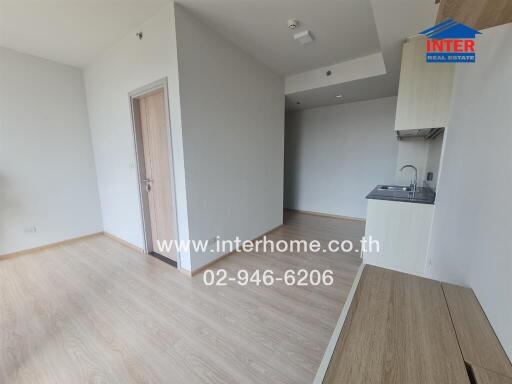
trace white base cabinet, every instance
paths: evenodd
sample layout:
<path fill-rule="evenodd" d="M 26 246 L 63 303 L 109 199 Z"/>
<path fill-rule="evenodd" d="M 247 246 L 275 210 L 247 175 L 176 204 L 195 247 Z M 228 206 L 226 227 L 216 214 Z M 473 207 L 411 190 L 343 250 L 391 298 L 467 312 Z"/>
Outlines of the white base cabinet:
<path fill-rule="evenodd" d="M 434 205 L 369 199 L 368 203 L 365 234 L 367 240 L 379 241 L 379 249 L 374 245 L 370 250 L 369 244 L 362 254 L 365 263 L 403 272 L 424 276 L 426 269 L 430 235 L 434 209 Z"/>

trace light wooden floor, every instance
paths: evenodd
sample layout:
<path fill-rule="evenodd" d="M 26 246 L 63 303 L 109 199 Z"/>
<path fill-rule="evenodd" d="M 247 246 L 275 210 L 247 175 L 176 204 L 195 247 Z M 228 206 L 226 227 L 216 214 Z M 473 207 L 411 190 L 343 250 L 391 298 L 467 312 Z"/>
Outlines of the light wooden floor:
<path fill-rule="evenodd" d="M 200 274 L 191 279 L 153 257 L 142 255 L 103 236 L 97 236 L 68 245 L 0 261 L 0 383 L 110 383 L 311 383 L 333 330 L 361 260 L 355 255 L 331 254 L 232 254 L 213 266 L 226 269 L 232 273 L 239 269 L 273 269 L 277 275 L 288 269 L 334 269 L 334 285 L 329 287 L 288 287 L 280 283 L 271 287 L 239 286 L 233 283 L 226 287 L 205 287 Z M 287 212 L 285 225 L 270 234 L 270 238 L 341 239 L 356 239 L 364 233 L 364 223 Z"/>

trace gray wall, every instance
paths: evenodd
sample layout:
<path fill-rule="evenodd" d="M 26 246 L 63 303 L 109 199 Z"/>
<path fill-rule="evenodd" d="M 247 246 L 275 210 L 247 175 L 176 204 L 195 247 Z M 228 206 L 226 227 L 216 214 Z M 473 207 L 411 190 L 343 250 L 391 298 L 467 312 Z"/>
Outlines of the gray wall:
<path fill-rule="evenodd" d="M 512 307 L 511 303 L 512 283 L 512 253 L 510 245 L 512 230 L 512 203 L 510 198 L 512 187 L 512 24 L 484 30 L 477 42 L 477 60 L 475 64 L 457 64 L 451 122 L 446 133 L 443 163 L 440 175 L 431 243 L 431 273 L 433 277 L 469 286 L 474 290 L 506 351 L 512 358 Z"/>
<path fill-rule="evenodd" d="M 175 8 L 178 51 L 180 91 L 190 238 L 208 240 L 218 235 L 223 239 L 234 239 L 237 235 L 242 239 L 252 239 L 282 223 L 283 192 L 284 132 L 284 80 L 198 21 L 177 4 Z M 191 253 L 192 269 L 196 269 L 220 256 L 218 253 Z"/>
<path fill-rule="evenodd" d="M 0 254 L 9 253 L 102 231 L 101 215 L 82 75 L 79 69 L 5 49 L 0 47 Z M 32 226 L 37 228 L 35 233 L 31 231 Z"/>
<path fill-rule="evenodd" d="M 361 218 L 366 218 L 366 203 L 365 196 L 378 184 L 394 183 L 398 144 L 394 132 L 394 125 L 396 106 L 396 96 L 380 99 L 312 109 L 286 114 L 285 186 L 285 207 L 294 209 Z"/>

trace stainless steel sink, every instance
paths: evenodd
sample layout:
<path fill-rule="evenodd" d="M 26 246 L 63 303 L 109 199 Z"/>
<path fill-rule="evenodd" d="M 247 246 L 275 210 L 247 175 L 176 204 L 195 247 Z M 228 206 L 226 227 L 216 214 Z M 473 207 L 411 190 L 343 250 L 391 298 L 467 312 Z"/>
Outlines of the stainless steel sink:
<path fill-rule="evenodd" d="M 413 187 L 403 186 L 388 185 L 384 185 L 379 187 L 379 190 L 388 191 L 396 191 L 411 192 L 413 191 Z"/>

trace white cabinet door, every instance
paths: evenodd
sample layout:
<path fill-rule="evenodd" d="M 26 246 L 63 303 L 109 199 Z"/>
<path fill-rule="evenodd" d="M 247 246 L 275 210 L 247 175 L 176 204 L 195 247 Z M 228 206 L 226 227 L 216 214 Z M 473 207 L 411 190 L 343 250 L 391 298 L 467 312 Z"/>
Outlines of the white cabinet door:
<path fill-rule="evenodd" d="M 405 43 L 403 47 L 395 126 L 395 130 L 409 130 L 446 127 L 449 119 L 455 64 L 439 63 L 426 63 L 425 50 L 426 39 L 420 38 Z"/>
<path fill-rule="evenodd" d="M 374 246 L 371 252 L 362 252 L 365 263 L 422 276 L 425 272 L 426 267 L 430 233 L 434 209 L 434 205 L 378 200 L 368 200 L 368 204 L 366 224 L 365 237 L 379 242 L 379 253 Z"/>

